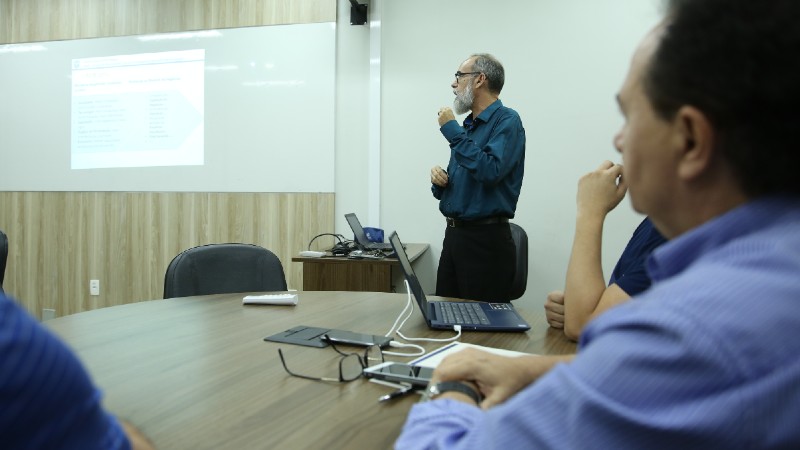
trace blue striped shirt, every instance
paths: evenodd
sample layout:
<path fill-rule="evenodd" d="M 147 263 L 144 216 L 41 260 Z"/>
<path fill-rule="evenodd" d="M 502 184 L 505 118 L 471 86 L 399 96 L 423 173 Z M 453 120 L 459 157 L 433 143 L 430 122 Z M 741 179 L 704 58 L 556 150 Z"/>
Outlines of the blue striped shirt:
<path fill-rule="evenodd" d="M 773 198 L 751 202 L 714 219 L 656 248 L 647 264 L 654 285 L 636 300 L 614 308 L 589 324 L 582 335 L 580 352 L 572 363 L 560 365 L 504 403 L 486 412 L 473 406 L 451 400 L 440 400 L 414 405 L 396 447 L 401 449 L 450 448 L 475 449 L 502 448 L 638 448 L 655 449 L 696 448 L 800 448 L 800 243 L 800 200 Z"/>
<path fill-rule="evenodd" d="M 130 445 L 118 421 L 101 408 L 101 393 L 96 389 L 79 361 L 63 343 L 40 325 L 14 302 L 0 294 L 0 448 L 15 449 L 66 449 L 97 450 L 129 449 Z"/>

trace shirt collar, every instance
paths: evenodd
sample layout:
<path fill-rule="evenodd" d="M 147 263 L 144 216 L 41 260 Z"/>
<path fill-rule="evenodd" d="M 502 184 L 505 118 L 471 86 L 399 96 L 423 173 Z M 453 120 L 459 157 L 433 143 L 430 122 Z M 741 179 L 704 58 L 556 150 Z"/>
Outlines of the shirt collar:
<path fill-rule="evenodd" d="M 727 243 L 732 240 L 763 228 L 779 218 L 788 211 L 796 211 L 800 205 L 798 200 L 785 197 L 764 197 L 739 206 L 671 240 L 654 250 L 647 262 L 647 270 L 651 279 L 655 282 L 677 275 L 706 253 Z"/>
<path fill-rule="evenodd" d="M 472 113 L 465 118 L 463 122 L 463 127 L 469 130 L 477 126 L 477 121 L 480 121 L 484 123 L 488 122 L 492 115 L 503 106 L 503 105 L 500 99 L 498 99 L 491 104 L 474 119 Z"/>

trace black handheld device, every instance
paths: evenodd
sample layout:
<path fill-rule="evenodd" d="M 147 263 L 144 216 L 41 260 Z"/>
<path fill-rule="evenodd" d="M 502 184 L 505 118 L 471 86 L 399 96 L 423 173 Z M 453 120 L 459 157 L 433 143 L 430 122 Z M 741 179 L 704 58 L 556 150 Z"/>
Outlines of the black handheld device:
<path fill-rule="evenodd" d="M 335 329 L 331 329 L 322 336 L 322 340 L 336 344 L 343 344 L 365 346 L 377 345 L 381 348 L 385 348 L 392 341 L 391 337 L 367 334 Z"/>

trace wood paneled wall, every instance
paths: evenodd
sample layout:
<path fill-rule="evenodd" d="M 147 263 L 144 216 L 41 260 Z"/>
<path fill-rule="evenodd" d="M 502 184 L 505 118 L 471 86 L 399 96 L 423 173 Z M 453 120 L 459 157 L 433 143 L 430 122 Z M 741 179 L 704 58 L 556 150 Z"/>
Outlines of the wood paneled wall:
<path fill-rule="evenodd" d="M 57 0 L 0 0 L 0 43 L 14 43 L 83 38 L 146 34 L 151 33 L 261 25 L 328 22 L 336 20 L 336 0 Z"/>
<path fill-rule="evenodd" d="M 43 308 L 55 309 L 57 316 L 103 307 L 162 297 L 165 271 L 171 259 L 186 248 L 209 243 L 238 242 L 258 244 L 273 251 L 282 260 L 289 287 L 302 288 L 302 269 L 300 263 L 291 263 L 291 257 L 305 248 L 314 236 L 332 230 L 335 194 L 263 193 L 131 193 L 109 192 L 0 192 L 0 226 L 9 236 L 9 257 L 4 284 L 6 292 L 17 298 L 33 313 L 40 314 Z M 89 296 L 89 279 L 100 279 L 101 296 Z M 316 239 L 313 248 L 331 247 L 333 239 Z"/>
<path fill-rule="evenodd" d="M 299 263 L 291 263 L 291 256 L 306 247 L 310 239 L 318 234 L 332 231 L 334 226 L 334 194 L 262 193 L 156 193 L 84 192 L 0 192 L 0 228 L 9 234 L 10 250 L 4 289 L 38 317 L 43 308 L 53 308 L 59 316 L 96 308 L 162 297 L 164 272 L 172 258 L 185 248 L 215 242 L 243 242 L 261 245 L 275 252 L 282 261 L 290 288 L 302 287 L 302 271 Z M 40 0 L 0 0 L 0 44 L 261 25 L 336 21 L 336 0 Z M 100 279 L 101 296 L 89 296 L 88 283 L 89 279 Z M 3 148 L 0 140 L 0 160 L 13 157 L 12 149 Z M 315 242 L 315 249 L 331 245 L 327 240 L 320 239 Z"/>

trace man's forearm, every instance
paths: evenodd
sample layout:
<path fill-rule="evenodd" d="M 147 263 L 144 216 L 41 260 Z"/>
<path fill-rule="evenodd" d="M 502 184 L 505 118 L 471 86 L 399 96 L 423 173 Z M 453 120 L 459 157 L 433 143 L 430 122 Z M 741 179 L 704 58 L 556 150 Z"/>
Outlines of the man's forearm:
<path fill-rule="evenodd" d="M 577 339 L 583 327 L 588 321 L 590 316 L 595 309 L 605 289 L 605 281 L 602 269 L 601 252 L 603 226 L 605 215 L 595 215 L 583 214 L 579 212 L 576 222 L 576 227 L 571 256 L 568 267 L 564 293 L 565 316 L 564 325 L 565 334 L 572 339 Z"/>
<path fill-rule="evenodd" d="M 535 382 L 539 378 L 548 372 L 556 365 L 560 363 L 567 363 L 573 360 L 576 354 L 568 354 L 566 355 L 544 355 L 531 357 L 534 358 L 528 366 L 528 377 L 530 381 L 530 384 Z"/>
<path fill-rule="evenodd" d="M 151 441 L 138 429 L 128 422 L 120 419 L 120 422 L 133 450 L 154 450 L 155 448 Z"/>

